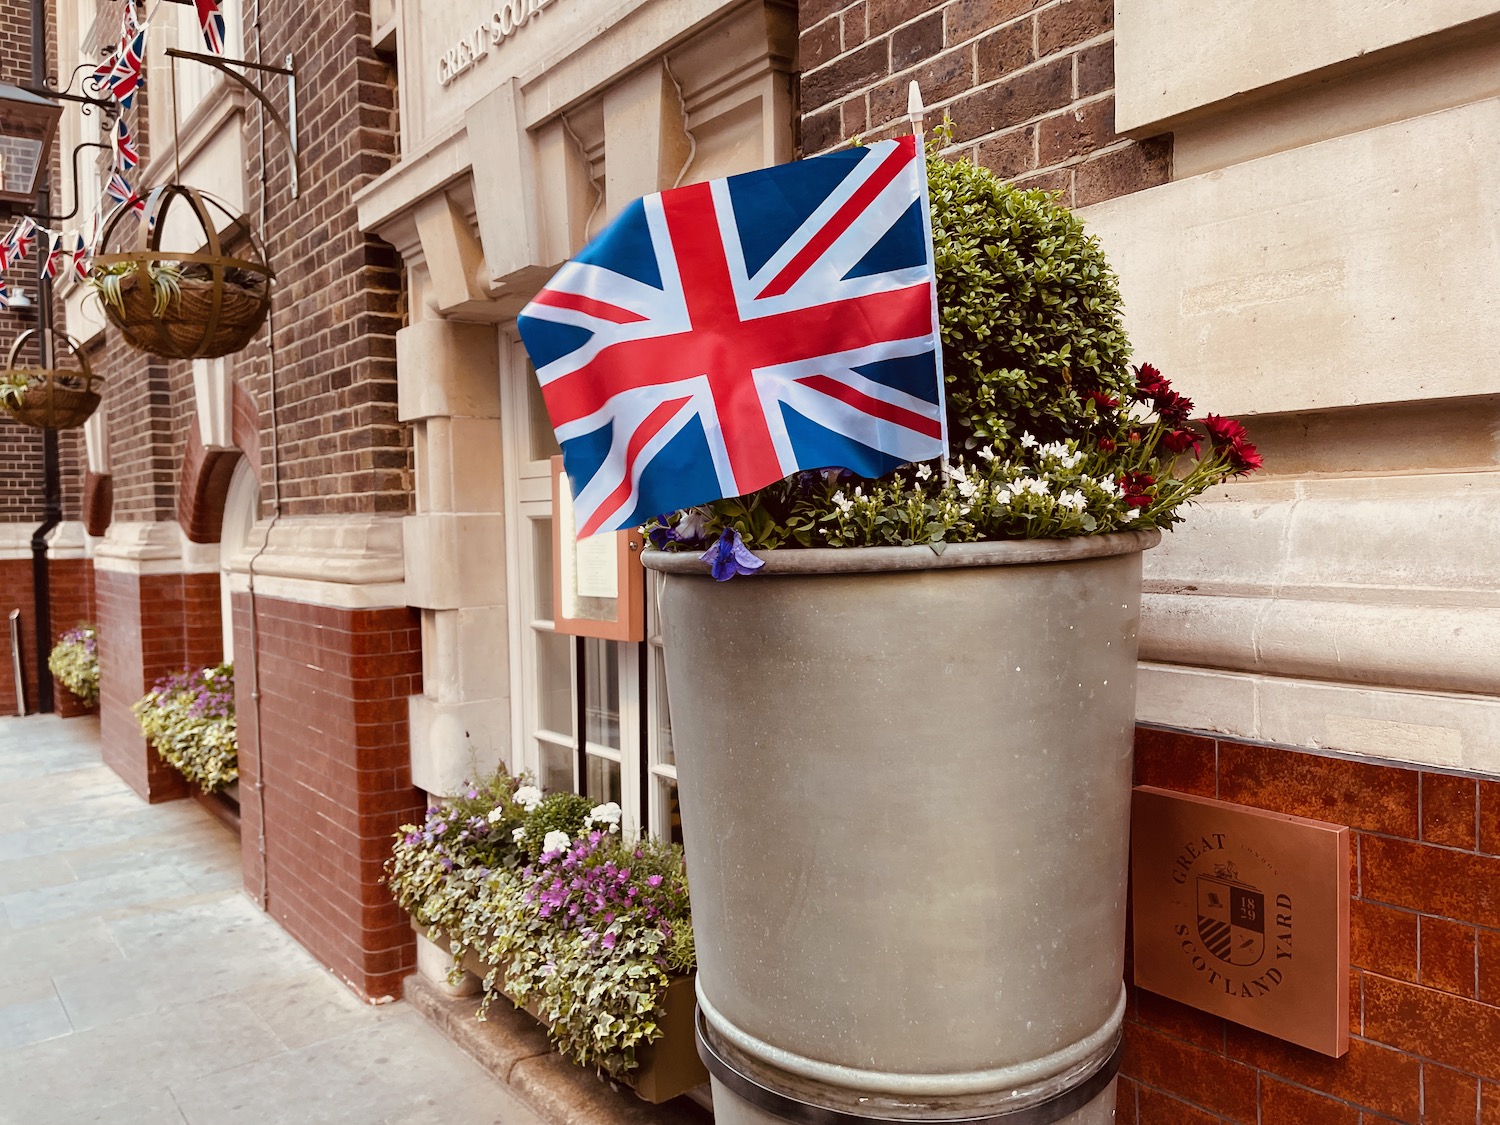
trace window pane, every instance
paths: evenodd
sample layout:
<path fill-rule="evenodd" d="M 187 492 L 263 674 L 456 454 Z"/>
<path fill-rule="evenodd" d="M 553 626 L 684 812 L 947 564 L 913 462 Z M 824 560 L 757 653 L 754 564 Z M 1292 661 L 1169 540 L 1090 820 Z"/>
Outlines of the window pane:
<path fill-rule="evenodd" d="M 673 779 L 656 776 L 654 821 L 657 835 L 674 843 L 682 844 L 683 840 L 677 784 Z"/>
<path fill-rule="evenodd" d="M 621 801 L 621 768 L 619 763 L 590 754 L 588 758 L 588 772 L 586 795 L 598 803 Z"/>
<path fill-rule="evenodd" d="M 574 707 L 572 661 L 573 638 L 537 628 L 533 632 L 537 649 L 538 722 L 541 728 L 570 736 L 574 735 Z"/>
<path fill-rule="evenodd" d="M 534 368 L 528 360 L 525 375 L 528 397 L 530 433 L 530 456 L 532 460 L 544 460 L 561 452 L 551 425 Z"/>
<path fill-rule="evenodd" d="M 590 637 L 586 643 L 585 657 L 586 661 L 587 738 L 588 742 L 616 749 L 620 748 L 619 709 L 619 643 Z"/>
<path fill-rule="evenodd" d="M 541 787 L 548 792 L 571 792 L 575 791 L 574 778 L 575 755 L 572 748 L 559 746 L 553 743 L 542 741 L 540 745 L 541 757 Z"/>
<path fill-rule="evenodd" d="M 532 527 L 535 576 L 535 617 L 540 620 L 554 620 L 553 597 L 553 564 L 552 521 L 548 519 L 534 519 L 530 521 Z"/>
<path fill-rule="evenodd" d="M 652 652 L 655 692 L 652 720 L 655 724 L 656 742 L 656 763 L 675 766 L 675 759 L 669 711 L 667 683 L 663 648 L 652 646 Z"/>

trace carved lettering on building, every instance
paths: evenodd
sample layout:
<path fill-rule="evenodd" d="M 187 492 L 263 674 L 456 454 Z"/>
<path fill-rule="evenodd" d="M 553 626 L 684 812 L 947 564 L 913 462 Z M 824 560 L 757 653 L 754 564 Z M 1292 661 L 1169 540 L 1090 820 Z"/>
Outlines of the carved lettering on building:
<path fill-rule="evenodd" d="M 499 0 L 489 18 L 463 34 L 458 41 L 443 52 L 438 61 L 438 76 L 440 84 L 444 87 L 488 56 L 491 49 L 499 46 L 557 0 Z"/>
<path fill-rule="evenodd" d="M 1344 827 L 1141 786 L 1136 790 L 1132 834 L 1132 879 L 1134 890 L 1134 959 L 1136 985 L 1336 1057 L 1347 1049 L 1348 829 Z"/>

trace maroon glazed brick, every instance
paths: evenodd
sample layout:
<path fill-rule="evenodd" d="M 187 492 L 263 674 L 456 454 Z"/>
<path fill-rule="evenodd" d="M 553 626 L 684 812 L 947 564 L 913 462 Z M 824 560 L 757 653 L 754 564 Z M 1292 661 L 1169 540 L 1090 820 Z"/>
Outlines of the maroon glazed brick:
<path fill-rule="evenodd" d="M 1478 845 L 1478 783 L 1475 778 L 1424 772 L 1420 775 L 1421 799 L 1421 840 L 1460 848 L 1473 849 Z"/>
<path fill-rule="evenodd" d="M 1419 984 L 1466 997 L 1475 997 L 1477 993 L 1477 935 L 1475 927 L 1437 917 L 1423 916 L 1420 921 Z"/>
<path fill-rule="evenodd" d="M 1418 833 L 1418 773 L 1414 770 L 1371 762 L 1360 762 L 1275 747 L 1224 741 L 1219 742 L 1220 798 L 1233 802 L 1350 826 L 1360 830 L 1415 839 Z"/>

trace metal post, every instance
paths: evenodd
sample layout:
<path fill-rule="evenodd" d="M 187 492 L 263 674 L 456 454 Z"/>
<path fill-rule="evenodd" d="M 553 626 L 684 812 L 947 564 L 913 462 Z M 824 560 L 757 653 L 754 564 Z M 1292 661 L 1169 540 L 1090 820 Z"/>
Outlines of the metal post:
<path fill-rule="evenodd" d="M 31 539 L 33 581 L 35 654 L 38 686 L 37 697 L 38 710 L 44 713 L 54 711 L 54 689 L 48 662 L 51 644 L 50 584 L 47 536 L 62 522 L 60 472 L 57 431 L 47 428 L 43 433 L 44 498 L 44 521 L 35 530 Z M 51 309 L 52 292 L 50 281 L 42 276 L 42 266 L 49 249 L 44 239 L 38 238 L 38 253 L 36 317 L 42 368 L 53 367 Z M 46 73 L 44 0 L 31 0 L 32 32 L 31 76 L 33 84 L 39 87 L 44 84 Z M 35 206 L 39 215 L 50 213 L 50 170 L 46 170 Z"/>

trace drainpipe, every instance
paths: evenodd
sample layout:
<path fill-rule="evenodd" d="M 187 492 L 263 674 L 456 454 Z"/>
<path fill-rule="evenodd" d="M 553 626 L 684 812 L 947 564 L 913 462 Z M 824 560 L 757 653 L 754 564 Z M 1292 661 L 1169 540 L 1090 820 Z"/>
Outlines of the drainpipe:
<path fill-rule="evenodd" d="M 51 645 L 50 584 L 47 537 L 62 521 L 58 436 L 56 430 L 46 429 L 43 433 L 44 498 L 44 522 L 35 529 L 31 540 L 38 710 L 44 713 L 54 711 L 54 687 L 48 664 Z M 39 238 L 37 300 L 36 304 L 37 332 L 42 367 L 47 368 L 53 365 L 51 329 L 51 283 L 41 276 L 41 263 L 48 250 Z M 31 0 L 31 82 L 34 88 L 44 88 L 46 75 L 45 0 Z M 38 193 L 36 204 L 37 214 L 50 214 L 49 171 L 44 173 L 43 186 Z"/>

